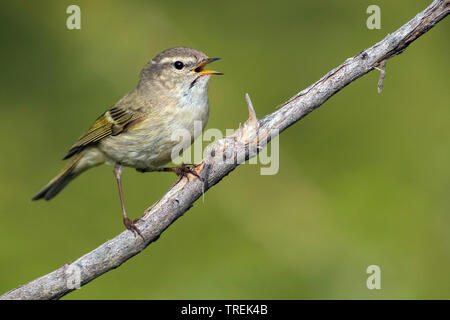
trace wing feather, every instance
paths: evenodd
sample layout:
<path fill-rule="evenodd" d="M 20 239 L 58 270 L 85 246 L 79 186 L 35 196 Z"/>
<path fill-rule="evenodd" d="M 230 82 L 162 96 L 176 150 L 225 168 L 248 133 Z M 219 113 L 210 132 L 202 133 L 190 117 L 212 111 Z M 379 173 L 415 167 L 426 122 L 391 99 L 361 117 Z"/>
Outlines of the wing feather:
<path fill-rule="evenodd" d="M 126 131 L 131 126 L 144 117 L 145 113 L 135 110 L 116 106 L 107 111 L 95 120 L 92 126 L 88 129 L 87 133 L 80 137 L 78 141 L 74 144 L 63 159 L 67 159 L 78 153 L 85 148 L 90 145 L 97 143 L 101 140 L 109 136 L 116 135 Z"/>

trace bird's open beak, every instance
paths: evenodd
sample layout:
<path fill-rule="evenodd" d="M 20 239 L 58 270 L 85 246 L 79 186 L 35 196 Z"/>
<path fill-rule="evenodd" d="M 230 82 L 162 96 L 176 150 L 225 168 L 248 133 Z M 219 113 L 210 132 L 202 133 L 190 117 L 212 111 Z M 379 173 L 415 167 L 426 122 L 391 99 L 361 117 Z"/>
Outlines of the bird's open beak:
<path fill-rule="evenodd" d="M 223 75 L 223 73 L 211 70 L 208 70 L 204 69 L 206 65 L 210 63 L 221 59 L 219 58 L 209 58 L 204 60 L 193 69 L 192 71 L 196 72 L 197 74 L 202 76 L 207 75 Z"/>

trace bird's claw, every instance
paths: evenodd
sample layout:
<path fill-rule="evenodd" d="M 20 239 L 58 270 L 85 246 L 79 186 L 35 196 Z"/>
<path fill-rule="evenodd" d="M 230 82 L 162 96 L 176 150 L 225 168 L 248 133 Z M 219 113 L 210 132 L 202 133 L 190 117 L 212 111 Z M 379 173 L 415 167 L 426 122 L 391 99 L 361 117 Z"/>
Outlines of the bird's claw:
<path fill-rule="evenodd" d="M 192 174 L 193 175 L 202 181 L 203 181 L 202 177 L 195 171 L 195 169 L 198 165 L 186 163 L 184 163 L 179 167 L 175 167 L 174 166 L 173 171 L 181 180 L 181 178 L 186 177 L 187 178 L 189 174 Z"/>
<path fill-rule="evenodd" d="M 136 224 L 140 219 L 131 220 L 127 217 L 126 216 L 123 220 L 123 222 L 126 228 L 132 232 L 136 237 L 136 234 L 140 236 L 143 240 L 145 240 L 141 233 L 136 225 Z"/>

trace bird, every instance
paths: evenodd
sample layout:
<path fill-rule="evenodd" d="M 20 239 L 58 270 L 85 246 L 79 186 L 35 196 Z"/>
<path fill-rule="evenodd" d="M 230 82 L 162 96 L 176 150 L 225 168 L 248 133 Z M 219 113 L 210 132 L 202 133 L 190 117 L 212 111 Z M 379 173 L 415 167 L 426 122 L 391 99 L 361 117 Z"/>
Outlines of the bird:
<path fill-rule="evenodd" d="M 198 175 L 190 166 L 183 164 L 178 167 L 165 167 L 172 159 L 172 149 L 179 144 L 178 140 L 172 138 L 172 134 L 178 130 L 187 130 L 191 136 L 184 147 L 188 148 L 201 132 L 194 130 L 194 122 L 200 121 L 203 132 L 209 117 L 208 86 L 211 75 L 222 75 L 223 73 L 205 69 L 206 65 L 221 58 L 210 58 L 201 51 L 186 47 L 174 47 L 161 52 L 146 64 L 141 71 L 137 86 L 126 94 L 115 104 L 95 120 L 91 126 L 68 151 L 63 160 L 68 160 L 67 165 L 46 185 L 32 199 L 33 201 L 41 199 L 49 200 L 54 197 L 75 178 L 87 170 L 102 164 L 114 164 L 114 173 L 117 183 L 125 228 L 141 235 L 136 223 L 139 219 L 133 220 L 129 219 L 126 212 L 121 182 L 122 170 L 123 166 L 134 168 L 140 172 L 163 171 L 176 173 L 180 178 L 189 174 Z"/>

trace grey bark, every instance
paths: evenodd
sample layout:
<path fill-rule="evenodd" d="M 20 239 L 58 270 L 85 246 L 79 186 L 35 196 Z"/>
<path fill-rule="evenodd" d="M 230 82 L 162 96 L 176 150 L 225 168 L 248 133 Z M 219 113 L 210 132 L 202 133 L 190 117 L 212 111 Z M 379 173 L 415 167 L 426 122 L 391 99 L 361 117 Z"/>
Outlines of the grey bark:
<path fill-rule="evenodd" d="M 247 101 L 249 108 L 249 120 L 233 134 L 211 144 L 206 149 L 207 156 L 201 162 L 197 170 L 203 181 L 195 177 L 181 179 L 155 204 L 144 212 L 142 219 L 137 225 L 146 241 L 129 231 L 125 231 L 73 262 L 2 295 L 0 299 L 57 299 L 73 291 L 78 276 L 82 286 L 106 272 L 119 266 L 158 239 L 162 232 L 187 211 L 200 196 L 227 175 L 246 159 L 254 157 L 272 138 L 310 113 L 351 82 L 380 66 L 384 66 L 386 60 L 404 51 L 408 45 L 430 29 L 450 13 L 450 0 L 435 0 L 427 8 L 397 30 L 374 45 L 349 58 L 336 68 L 329 72 L 319 80 L 284 103 L 279 109 L 260 120 L 257 119 L 251 102 L 247 94 Z"/>

